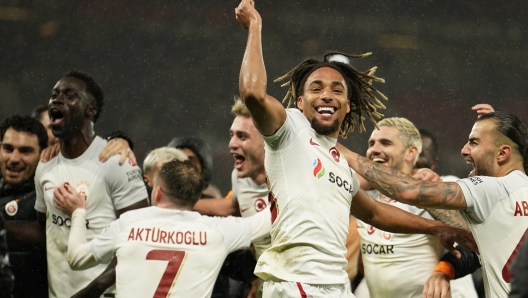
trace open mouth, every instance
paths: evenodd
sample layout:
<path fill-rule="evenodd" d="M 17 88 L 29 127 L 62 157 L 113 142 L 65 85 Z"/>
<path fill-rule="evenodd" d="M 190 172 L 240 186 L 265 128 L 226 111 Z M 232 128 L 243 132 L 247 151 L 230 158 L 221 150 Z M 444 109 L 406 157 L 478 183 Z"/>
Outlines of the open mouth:
<path fill-rule="evenodd" d="M 372 161 L 374 161 L 374 162 L 382 164 L 387 162 L 388 161 L 382 158 L 376 157 L 377 158 L 373 158 Z"/>
<path fill-rule="evenodd" d="M 337 110 L 337 108 L 333 107 L 326 106 L 316 107 L 317 114 L 318 113 L 325 116 L 330 116 L 334 114 Z"/>
<path fill-rule="evenodd" d="M 468 177 L 476 176 L 475 175 L 476 173 L 475 164 L 474 162 L 470 160 L 466 160 L 466 163 L 473 166 L 473 169 L 469 172 Z"/>
<path fill-rule="evenodd" d="M 235 169 L 240 170 L 244 164 L 245 162 L 245 157 L 241 155 L 236 154 L 232 154 L 234 158 L 235 162 L 234 167 Z"/>
<path fill-rule="evenodd" d="M 64 116 L 63 112 L 56 108 L 51 108 L 49 111 L 50 122 L 52 125 L 56 125 L 61 123 L 64 117 Z"/>
<path fill-rule="evenodd" d="M 8 175 L 18 175 L 24 171 L 25 169 L 24 167 L 8 166 L 6 168 L 7 172 L 8 170 Z"/>

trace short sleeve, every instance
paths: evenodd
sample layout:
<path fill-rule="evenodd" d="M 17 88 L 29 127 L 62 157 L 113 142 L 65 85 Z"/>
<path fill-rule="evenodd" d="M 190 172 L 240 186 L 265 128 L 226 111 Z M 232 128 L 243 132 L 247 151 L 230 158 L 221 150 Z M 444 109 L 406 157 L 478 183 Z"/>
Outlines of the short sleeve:
<path fill-rule="evenodd" d="M 252 232 L 251 221 L 244 218 L 238 217 L 234 217 L 230 216 L 225 218 L 218 218 L 219 220 L 217 223 L 216 228 L 219 233 L 223 235 L 224 239 L 224 244 L 227 250 L 230 252 L 242 249 L 246 249 L 249 248 L 251 241 L 251 236 Z"/>
<path fill-rule="evenodd" d="M 231 176 L 232 193 L 232 197 L 234 204 L 238 204 L 238 179 L 237 170 L 235 169 L 233 169 Z"/>
<path fill-rule="evenodd" d="M 267 136 L 262 136 L 267 145 L 273 150 L 279 150 L 286 147 L 293 142 L 302 128 L 311 127 L 305 116 L 297 109 L 286 109 L 286 119 L 284 123 L 273 135 Z"/>
<path fill-rule="evenodd" d="M 122 165 L 118 165 L 119 156 L 114 156 L 106 162 L 108 165 L 107 169 L 106 182 L 109 188 L 109 192 L 114 204 L 116 210 L 122 209 L 134 204 L 147 198 L 147 193 L 140 168 L 136 165 L 132 166 L 128 160 Z"/>
<path fill-rule="evenodd" d="M 39 164 L 35 173 L 34 179 L 35 189 L 36 191 L 35 210 L 42 213 L 46 213 L 46 203 L 45 205 L 43 186 L 40 182 L 41 178 L 41 173 L 42 165 L 43 165 L 40 161 Z"/>
<path fill-rule="evenodd" d="M 360 185 L 359 179 L 358 179 L 355 171 L 351 168 L 350 169 L 352 178 L 353 186 L 352 193 L 351 193 L 353 198 L 357 193 L 359 191 Z"/>
<path fill-rule="evenodd" d="M 93 255 L 96 260 L 100 263 L 106 264 L 110 262 L 114 256 L 115 250 L 115 246 L 117 237 L 121 229 L 121 222 L 125 220 L 128 213 L 125 213 L 118 219 L 114 221 L 108 226 L 95 238 L 91 241 L 90 246 Z"/>
<path fill-rule="evenodd" d="M 461 179 L 456 182 L 461 188 L 465 198 L 467 207 L 465 214 L 472 222 L 476 224 L 484 222 L 488 218 L 496 204 L 500 202 L 503 199 L 508 197 L 508 193 L 504 186 L 501 182 L 501 178 L 490 177 L 486 176 L 475 176 L 472 177 Z"/>

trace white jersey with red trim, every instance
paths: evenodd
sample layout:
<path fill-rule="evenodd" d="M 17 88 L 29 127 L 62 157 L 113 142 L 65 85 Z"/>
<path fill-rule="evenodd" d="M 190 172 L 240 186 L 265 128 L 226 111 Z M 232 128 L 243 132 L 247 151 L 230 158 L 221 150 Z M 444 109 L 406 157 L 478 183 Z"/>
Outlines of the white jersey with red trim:
<path fill-rule="evenodd" d="M 361 238 L 361 251 L 364 267 L 364 275 L 368 285 L 370 296 L 374 298 L 393 297 L 422 297 L 423 286 L 436 266 L 443 252 L 443 248 L 438 239 L 433 236 L 422 234 L 402 234 L 385 232 L 357 219 L 358 232 Z M 398 202 L 387 197 L 376 190 L 370 190 L 366 192 L 374 199 L 401 209 L 408 212 L 428 219 L 432 219 L 431 215 L 423 209 Z"/>
<path fill-rule="evenodd" d="M 97 235 L 116 218 L 116 211 L 127 207 L 147 198 L 147 193 L 142 178 L 141 170 L 136 166 L 132 166 L 128 162 L 120 166 L 118 162 L 120 156 L 114 156 L 104 163 L 100 162 L 98 158 L 99 154 L 108 143 L 100 137 L 96 137 L 85 152 L 76 159 L 67 159 L 61 154 L 46 163 L 39 163 L 35 176 L 35 183 L 37 196 L 34 208 L 39 212 L 46 214 L 46 232 L 49 290 L 50 297 L 69 297 L 85 287 L 105 269 L 107 265 L 100 265 L 90 269 L 81 271 L 75 271 L 70 268 L 67 262 L 67 247 L 70 230 L 71 218 L 65 213 L 55 208 L 53 201 L 54 188 L 66 182 L 85 198 L 87 214 L 86 221 L 88 241 Z M 112 287 L 104 293 L 115 293 L 115 287 Z"/>
<path fill-rule="evenodd" d="M 257 215 L 251 218 L 229 217 L 224 218 L 203 216 L 196 212 L 166 209 L 153 206 L 127 212 L 114 222 L 90 243 L 92 254 L 98 262 L 107 263 L 116 255 L 118 260 L 116 281 L 118 297 L 210 297 L 218 274 L 226 256 L 232 251 L 248 248 L 252 238 L 252 229 L 259 230 L 260 223 L 267 221 L 268 230 L 264 232 L 269 233 L 269 212 L 261 212 L 262 216 Z"/>
<path fill-rule="evenodd" d="M 298 109 L 287 109 L 286 123 L 273 135 L 264 137 L 266 145 L 265 165 L 272 198 L 271 207 L 273 222 L 271 233 L 272 246 L 262 254 L 257 263 L 255 274 L 265 280 L 281 280 L 299 282 L 309 284 L 345 284 L 348 280 L 346 269 L 347 261 L 345 257 L 346 249 L 345 244 L 348 233 L 351 200 L 359 188 L 359 182 L 346 160 L 335 147 L 337 140 L 316 133 L 304 115 Z"/>
<path fill-rule="evenodd" d="M 487 297 L 507 297 L 510 290 L 510 272 L 509 267 L 528 229 L 528 177 L 522 171 L 513 171 L 507 175 L 502 177 L 477 176 L 463 179 L 457 181 L 463 191 L 468 209 L 460 212 L 467 221 L 479 248 L 485 288 Z"/>
<path fill-rule="evenodd" d="M 250 177 L 242 178 L 238 178 L 236 168 L 232 173 L 232 181 L 233 199 L 237 202 L 242 217 L 248 217 L 264 210 L 267 206 L 269 192 L 266 184 L 257 185 Z M 271 236 L 268 236 L 252 243 L 255 249 L 255 258 L 258 259 L 263 252 L 271 246 Z"/>

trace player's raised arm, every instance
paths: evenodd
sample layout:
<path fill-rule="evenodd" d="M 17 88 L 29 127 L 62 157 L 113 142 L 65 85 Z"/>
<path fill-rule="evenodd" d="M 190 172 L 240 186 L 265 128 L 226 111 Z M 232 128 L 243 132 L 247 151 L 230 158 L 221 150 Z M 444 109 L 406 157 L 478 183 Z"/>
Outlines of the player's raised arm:
<path fill-rule="evenodd" d="M 429 207 L 434 207 L 444 209 L 466 210 L 467 204 L 462 190 L 458 184 L 454 182 L 436 182 L 417 180 L 402 172 L 392 168 L 381 165 L 367 159 L 339 144 L 338 145 L 339 151 L 345 155 L 348 163 L 356 172 L 370 182 L 379 191 L 385 195 L 393 199 L 403 203 L 424 208 Z"/>
<path fill-rule="evenodd" d="M 239 23 L 248 30 L 248 38 L 246 48 L 241 67 L 239 82 L 239 91 L 241 97 L 251 113 L 255 125 L 261 134 L 266 135 L 271 135 L 277 131 L 285 121 L 286 117 L 286 113 L 284 108 L 280 102 L 266 93 L 267 85 L 267 77 L 263 59 L 261 37 L 262 20 L 257 10 L 255 9 L 253 0 L 243 0 L 235 10 L 236 18 Z"/>

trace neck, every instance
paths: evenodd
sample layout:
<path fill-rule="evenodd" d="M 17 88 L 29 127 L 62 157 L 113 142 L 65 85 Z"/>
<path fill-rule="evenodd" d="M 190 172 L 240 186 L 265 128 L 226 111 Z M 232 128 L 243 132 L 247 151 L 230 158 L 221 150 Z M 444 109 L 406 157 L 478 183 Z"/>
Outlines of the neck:
<path fill-rule="evenodd" d="M 252 175 L 250 177 L 254 183 L 258 185 L 262 185 L 262 184 L 266 183 L 266 174 L 264 169 L 261 171 L 259 171 Z"/>
<path fill-rule="evenodd" d="M 412 176 L 413 172 L 413 166 L 411 164 L 405 163 L 402 167 L 403 168 L 397 170 L 401 170 L 399 171 L 403 172 L 408 175 Z"/>
<path fill-rule="evenodd" d="M 499 166 L 495 172 L 494 175 L 494 177 L 503 177 L 507 175 L 513 171 L 518 170 L 524 173 L 526 173 L 522 164 L 522 163 L 517 164 L 508 164 L 503 166 Z"/>
<path fill-rule="evenodd" d="M 83 125 L 83 127 L 72 135 L 64 137 L 60 139 L 61 148 L 61 152 L 64 157 L 70 159 L 76 158 L 82 155 L 88 148 L 94 139 L 95 135 L 91 122 L 89 122 L 89 125 Z"/>
<path fill-rule="evenodd" d="M 156 207 L 167 209 L 185 211 L 192 211 L 193 209 L 194 208 L 188 207 L 183 207 L 169 200 L 167 200 L 161 199 L 156 205 Z"/>

